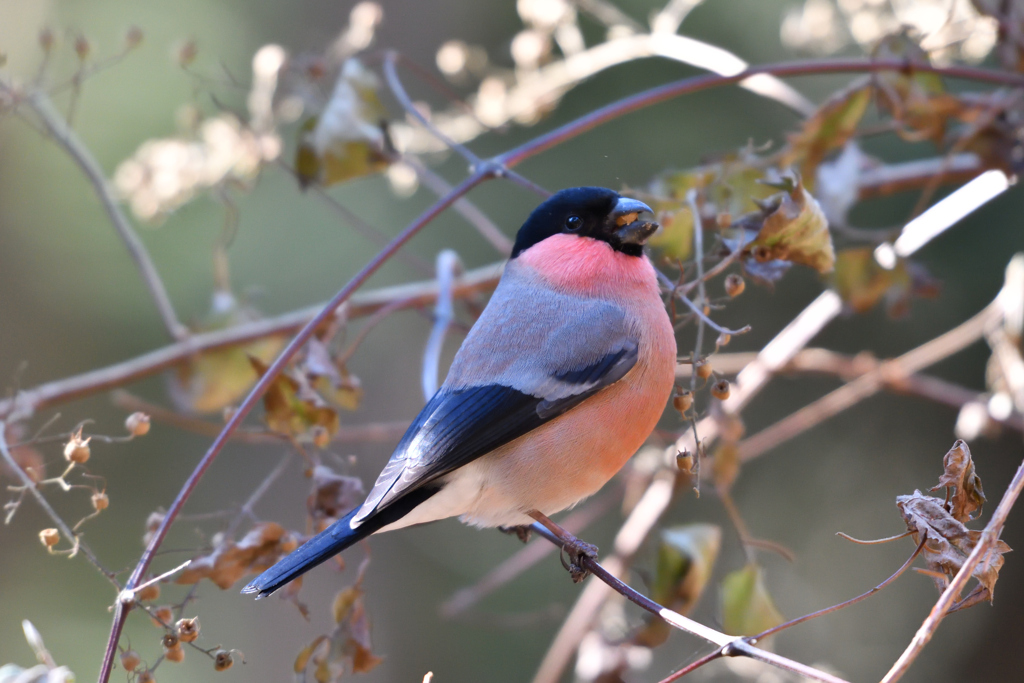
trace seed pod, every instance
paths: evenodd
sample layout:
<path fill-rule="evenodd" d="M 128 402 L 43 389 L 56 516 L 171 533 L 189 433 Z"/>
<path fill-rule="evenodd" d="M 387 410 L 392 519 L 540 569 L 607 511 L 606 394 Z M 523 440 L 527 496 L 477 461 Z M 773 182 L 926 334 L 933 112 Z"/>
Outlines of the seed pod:
<path fill-rule="evenodd" d="M 184 659 L 184 651 L 180 644 L 177 647 L 169 649 L 165 649 L 164 654 L 164 658 L 168 661 L 176 663 L 181 663 Z"/>
<path fill-rule="evenodd" d="M 233 664 L 233 659 L 231 653 L 225 650 L 218 650 L 213 653 L 214 657 L 214 666 L 216 671 L 220 672 L 231 668 Z"/>
<path fill-rule="evenodd" d="M 688 390 L 683 390 L 673 397 L 673 407 L 682 414 L 689 410 L 693 403 L 693 398 L 692 393 Z"/>
<path fill-rule="evenodd" d="M 131 26 L 127 31 L 125 35 L 125 43 L 126 49 L 134 49 L 142 42 L 144 35 L 142 29 L 137 26 Z"/>
<path fill-rule="evenodd" d="M 157 599 L 160 597 L 161 591 L 159 584 L 154 583 L 146 586 L 137 591 L 136 596 L 139 601 L 152 601 Z"/>
<path fill-rule="evenodd" d="M 125 421 L 125 428 L 132 436 L 139 437 L 146 435 L 150 431 L 151 421 L 150 416 L 143 412 L 135 412 L 128 416 Z"/>
<path fill-rule="evenodd" d="M 60 539 L 59 531 L 55 528 L 47 528 L 39 531 L 39 538 L 42 544 L 48 548 L 52 548 L 58 544 Z"/>
<path fill-rule="evenodd" d="M 707 380 L 712 375 L 713 369 L 710 361 L 705 359 L 696 362 L 694 365 L 694 371 L 700 379 Z"/>
<path fill-rule="evenodd" d="M 677 468 L 683 473 L 688 474 L 692 474 L 695 463 L 695 459 L 692 453 L 687 449 L 685 448 L 677 453 L 676 460 Z"/>
<path fill-rule="evenodd" d="M 45 53 L 49 53 L 53 48 L 55 41 L 55 37 L 52 29 L 48 27 L 41 29 L 38 39 L 40 46 Z"/>
<path fill-rule="evenodd" d="M 721 212 L 716 215 L 716 223 L 719 228 L 724 230 L 732 225 L 732 218 L 730 212 Z"/>
<path fill-rule="evenodd" d="M 310 431 L 313 444 L 321 449 L 325 448 L 330 444 L 331 436 L 328 430 L 321 425 L 314 425 Z"/>
<path fill-rule="evenodd" d="M 78 464 L 83 464 L 89 460 L 91 455 L 89 444 L 91 437 L 82 439 L 80 428 L 77 433 L 73 435 L 64 448 L 64 457 L 70 462 Z"/>
<path fill-rule="evenodd" d="M 187 67 L 195 61 L 198 51 L 196 43 L 191 40 L 189 40 L 179 46 L 176 53 L 176 59 L 180 67 Z"/>
<path fill-rule="evenodd" d="M 716 339 L 716 348 L 720 348 L 725 346 L 729 344 L 731 340 L 731 335 L 723 332 Z"/>
<path fill-rule="evenodd" d="M 139 674 L 137 679 L 137 683 L 157 683 L 154 675 L 151 671 L 147 670 Z"/>
<path fill-rule="evenodd" d="M 730 392 L 730 385 L 728 381 L 723 379 L 714 384 L 711 389 L 711 393 L 713 397 L 719 400 L 725 400 L 729 398 Z"/>
<path fill-rule="evenodd" d="M 166 605 L 155 608 L 153 612 L 154 617 L 153 620 L 155 625 L 162 628 L 170 624 L 173 618 L 173 611 L 171 607 Z"/>
<path fill-rule="evenodd" d="M 91 51 L 91 46 L 87 38 L 82 35 L 78 35 L 74 42 L 74 49 L 76 54 L 81 61 L 85 61 L 88 57 Z"/>
<path fill-rule="evenodd" d="M 724 287 L 727 294 L 730 298 L 735 298 L 744 292 L 745 288 L 745 281 L 742 276 L 735 274 L 729 274 L 725 280 Z"/>
<path fill-rule="evenodd" d="M 109 496 L 104 492 L 95 492 L 91 498 L 91 502 L 94 509 L 98 512 L 104 510 L 109 506 Z"/>
<path fill-rule="evenodd" d="M 175 633 L 181 642 L 189 643 L 193 642 L 198 638 L 200 627 L 198 616 L 193 618 L 181 619 L 175 624 Z"/>
<path fill-rule="evenodd" d="M 120 660 L 123 668 L 128 672 L 132 672 L 141 664 L 141 659 L 139 655 L 136 651 L 130 649 L 121 653 Z"/>
<path fill-rule="evenodd" d="M 161 639 L 161 645 L 166 650 L 180 648 L 180 640 L 175 633 L 165 633 Z"/>

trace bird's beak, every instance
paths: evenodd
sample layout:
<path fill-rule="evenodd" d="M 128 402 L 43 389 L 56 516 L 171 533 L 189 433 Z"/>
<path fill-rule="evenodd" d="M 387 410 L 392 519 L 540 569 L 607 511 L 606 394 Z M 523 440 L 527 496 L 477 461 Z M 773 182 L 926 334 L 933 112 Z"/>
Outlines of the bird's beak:
<path fill-rule="evenodd" d="M 643 245 L 646 241 L 658 228 L 658 224 L 652 221 L 638 220 L 639 213 L 653 213 L 652 209 L 644 203 L 637 200 L 623 197 L 619 199 L 611 214 L 615 224 L 613 231 L 615 235 L 621 243 Z"/>

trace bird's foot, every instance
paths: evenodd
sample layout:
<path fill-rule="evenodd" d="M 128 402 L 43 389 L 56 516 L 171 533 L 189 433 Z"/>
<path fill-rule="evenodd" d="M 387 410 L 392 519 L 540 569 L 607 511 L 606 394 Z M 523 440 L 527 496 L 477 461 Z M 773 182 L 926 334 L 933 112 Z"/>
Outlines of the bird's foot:
<path fill-rule="evenodd" d="M 594 545 L 583 541 L 570 535 L 564 540 L 560 557 L 563 565 L 569 573 L 574 583 L 578 583 L 585 579 L 590 573 L 586 568 L 584 558 L 597 559 L 598 555 L 598 548 Z"/>
<path fill-rule="evenodd" d="M 531 529 L 530 525 L 519 525 L 515 526 L 498 526 L 499 531 L 507 534 L 514 535 L 524 544 L 530 540 L 531 536 Z"/>

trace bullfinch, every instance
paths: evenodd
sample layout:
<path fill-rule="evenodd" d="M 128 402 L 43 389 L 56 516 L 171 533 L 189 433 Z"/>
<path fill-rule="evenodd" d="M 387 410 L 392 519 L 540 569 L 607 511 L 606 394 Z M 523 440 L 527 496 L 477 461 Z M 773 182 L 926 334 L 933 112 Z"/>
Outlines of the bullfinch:
<path fill-rule="evenodd" d="M 457 353 L 445 381 L 409 427 L 363 503 L 253 580 L 241 592 L 265 596 L 371 534 L 455 516 L 477 527 L 519 527 L 532 523 L 531 513 L 554 514 L 597 492 L 636 452 L 656 426 L 673 388 L 676 354 L 674 330 L 662 300 L 655 270 L 642 248 L 658 224 L 637 218 L 650 207 L 605 188 L 581 187 L 558 192 L 535 209 L 518 232 L 513 251 L 494 294 Z"/>

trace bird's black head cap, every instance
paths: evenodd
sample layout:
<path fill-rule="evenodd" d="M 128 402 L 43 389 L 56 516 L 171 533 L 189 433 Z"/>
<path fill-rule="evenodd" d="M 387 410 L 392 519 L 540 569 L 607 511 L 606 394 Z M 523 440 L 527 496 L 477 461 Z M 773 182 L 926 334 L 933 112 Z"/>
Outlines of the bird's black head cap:
<path fill-rule="evenodd" d="M 633 256 L 642 256 L 644 242 L 657 229 L 657 224 L 636 219 L 636 214 L 652 211 L 640 201 L 621 197 L 616 191 L 599 187 L 578 187 L 559 191 L 541 204 L 534 210 L 519 230 L 511 257 L 515 258 L 522 252 L 552 236 L 560 234 L 576 235 L 605 241 L 618 251 Z"/>

